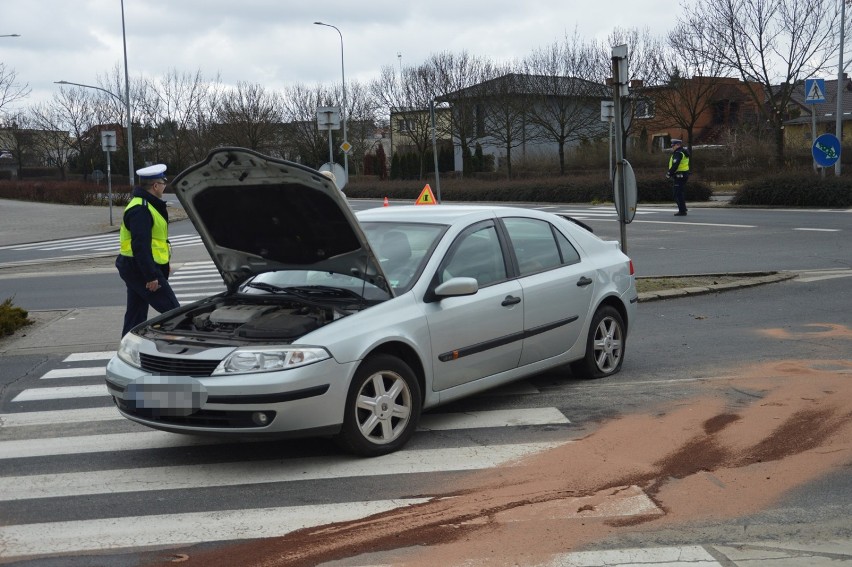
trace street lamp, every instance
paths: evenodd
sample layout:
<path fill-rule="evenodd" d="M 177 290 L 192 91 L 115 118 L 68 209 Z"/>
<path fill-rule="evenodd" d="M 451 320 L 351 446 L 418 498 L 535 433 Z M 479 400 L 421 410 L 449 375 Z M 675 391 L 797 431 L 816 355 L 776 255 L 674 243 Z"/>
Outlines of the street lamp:
<path fill-rule="evenodd" d="M 20 37 L 20 35 L 18 34 L 3 34 L 5 35 L 0 35 L 0 37 Z"/>
<path fill-rule="evenodd" d="M 127 139 L 129 175 L 129 181 L 132 188 L 135 180 L 133 165 L 133 148 L 132 144 L 130 110 L 129 104 L 116 94 L 108 90 L 98 86 L 84 84 L 61 80 L 53 82 L 56 84 L 65 85 L 72 85 L 85 88 L 95 89 L 103 92 L 115 98 L 121 104 L 125 106 L 126 116 L 127 117 L 126 126 L 128 134 Z"/>
<path fill-rule="evenodd" d="M 121 0 L 122 29 L 125 75 L 125 104 L 127 116 L 127 140 L 128 150 L 129 178 L 131 189 L 133 188 L 135 180 L 135 175 L 133 159 L 133 144 L 131 122 L 131 111 L 129 89 L 129 78 L 127 60 L 127 54 L 124 9 L 124 1 Z"/>
<path fill-rule="evenodd" d="M 343 101 L 342 106 L 343 138 L 343 145 L 348 145 L 347 136 L 347 126 L 346 103 L 345 71 L 344 66 L 344 58 L 343 39 L 342 34 L 336 26 L 319 21 L 313 23 L 317 25 L 329 27 L 335 29 L 340 37 L 341 55 L 342 90 Z M 349 175 L 348 170 L 348 155 L 347 151 L 344 151 L 344 169 L 347 182 Z"/>

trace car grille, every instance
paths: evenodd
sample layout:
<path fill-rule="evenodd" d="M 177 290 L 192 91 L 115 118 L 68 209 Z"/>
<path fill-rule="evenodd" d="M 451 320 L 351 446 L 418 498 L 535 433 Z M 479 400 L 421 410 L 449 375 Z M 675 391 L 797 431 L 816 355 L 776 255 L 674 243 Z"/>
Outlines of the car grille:
<path fill-rule="evenodd" d="M 156 374 L 182 376 L 210 376 L 219 364 L 220 360 L 191 360 L 184 358 L 171 358 L 151 355 L 140 353 L 140 360 L 142 368 L 146 371 Z"/>

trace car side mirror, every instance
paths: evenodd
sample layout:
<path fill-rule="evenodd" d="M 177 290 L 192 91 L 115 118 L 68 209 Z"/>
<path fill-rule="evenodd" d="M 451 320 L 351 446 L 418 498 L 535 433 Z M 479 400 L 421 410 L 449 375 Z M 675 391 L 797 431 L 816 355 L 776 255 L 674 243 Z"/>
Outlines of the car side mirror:
<path fill-rule="evenodd" d="M 445 297 L 467 296 L 477 293 L 478 289 L 478 282 L 475 278 L 467 277 L 454 277 L 439 285 L 434 289 L 434 293 L 439 300 Z"/>

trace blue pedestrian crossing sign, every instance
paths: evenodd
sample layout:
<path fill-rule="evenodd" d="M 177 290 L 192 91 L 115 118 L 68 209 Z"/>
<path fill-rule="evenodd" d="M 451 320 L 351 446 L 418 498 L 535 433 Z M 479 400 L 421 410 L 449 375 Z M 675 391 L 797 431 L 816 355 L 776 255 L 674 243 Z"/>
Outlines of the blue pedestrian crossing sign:
<path fill-rule="evenodd" d="M 826 102 L 825 95 L 825 79 L 805 79 L 805 102 L 811 104 L 822 103 Z"/>
<path fill-rule="evenodd" d="M 814 142 L 812 148 L 812 154 L 815 161 L 820 167 L 829 167 L 835 164 L 839 159 L 841 149 L 839 139 L 833 134 L 827 133 L 818 137 Z"/>

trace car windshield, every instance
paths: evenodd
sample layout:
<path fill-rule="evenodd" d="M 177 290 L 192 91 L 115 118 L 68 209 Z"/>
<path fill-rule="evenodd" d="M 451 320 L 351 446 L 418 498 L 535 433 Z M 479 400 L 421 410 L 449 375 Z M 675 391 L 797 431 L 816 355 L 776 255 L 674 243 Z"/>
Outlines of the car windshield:
<path fill-rule="evenodd" d="M 441 236 L 446 230 L 448 226 L 436 224 L 389 222 L 362 222 L 361 225 L 371 247 L 378 258 L 395 294 L 403 293 L 412 287 L 431 255 Z"/>

